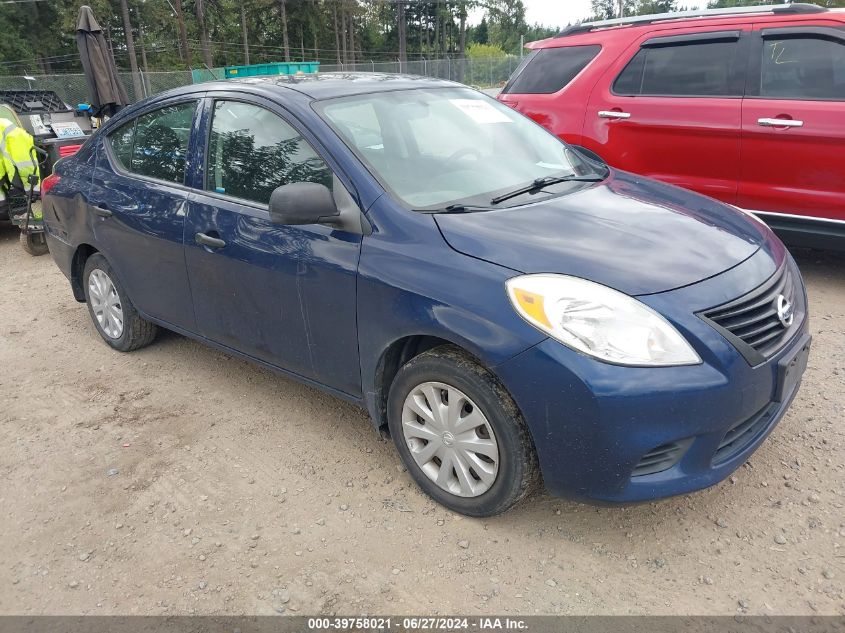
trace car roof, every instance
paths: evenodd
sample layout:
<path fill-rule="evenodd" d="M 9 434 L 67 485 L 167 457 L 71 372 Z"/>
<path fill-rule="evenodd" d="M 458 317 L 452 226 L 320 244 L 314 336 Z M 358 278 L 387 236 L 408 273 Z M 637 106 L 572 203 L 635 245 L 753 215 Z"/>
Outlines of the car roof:
<path fill-rule="evenodd" d="M 838 21 L 845 21 L 845 10 L 829 8 L 809 4 L 796 3 L 789 5 L 751 6 L 714 10 L 684 11 L 666 14 L 639 16 L 572 25 L 554 36 L 545 39 L 527 43 L 525 48 L 536 49 L 579 45 L 587 42 L 591 43 L 609 38 L 621 38 L 628 41 L 645 32 L 696 27 L 705 28 L 728 24 L 737 24 L 802 20 L 812 21 L 822 18 L 832 18 Z"/>
<path fill-rule="evenodd" d="M 430 88 L 466 88 L 466 86 L 454 82 L 436 78 L 401 74 L 354 72 L 333 72 L 293 75 L 281 75 L 235 78 L 222 81 L 214 81 L 191 85 L 165 93 L 168 97 L 184 93 L 192 93 L 203 90 L 239 90 L 250 88 L 249 92 L 268 94 L 290 93 L 294 91 L 314 100 L 389 91 Z"/>

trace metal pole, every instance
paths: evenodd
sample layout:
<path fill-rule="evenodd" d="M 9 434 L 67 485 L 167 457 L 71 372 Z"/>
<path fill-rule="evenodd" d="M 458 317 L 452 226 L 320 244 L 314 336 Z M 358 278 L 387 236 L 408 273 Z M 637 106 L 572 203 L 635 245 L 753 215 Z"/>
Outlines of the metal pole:
<path fill-rule="evenodd" d="M 427 74 L 427 61 L 425 57 L 423 56 L 422 55 L 422 59 L 424 66 L 423 75 L 425 76 L 429 76 Z"/>
<path fill-rule="evenodd" d="M 372 71 L 375 72 L 374 60 L 373 62 L 372 58 L 370 61 L 372 66 Z"/>
<path fill-rule="evenodd" d="M 520 34 L 520 59 L 524 58 L 523 57 L 524 47 L 524 34 Z"/>

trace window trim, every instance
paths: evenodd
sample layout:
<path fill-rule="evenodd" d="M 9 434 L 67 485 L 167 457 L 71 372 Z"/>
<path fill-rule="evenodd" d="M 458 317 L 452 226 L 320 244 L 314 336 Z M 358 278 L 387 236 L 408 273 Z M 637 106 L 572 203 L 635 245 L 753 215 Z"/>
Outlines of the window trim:
<path fill-rule="evenodd" d="M 747 80 L 750 70 L 748 61 L 751 38 L 748 31 L 728 30 L 730 31 L 714 31 L 673 36 L 648 38 L 639 44 L 634 52 L 622 68 L 610 82 L 609 91 L 613 96 L 631 98 L 704 99 L 743 99 L 745 96 Z M 735 94 L 720 95 L 704 94 L 667 94 L 621 93 L 616 90 L 616 83 L 643 50 L 719 42 L 731 43 L 736 42 L 733 64 L 728 79 L 728 86 Z M 646 67 L 644 63 L 642 76 Z"/>
<path fill-rule="evenodd" d="M 325 151 L 306 134 L 307 127 L 300 120 L 273 101 L 262 102 L 261 98 L 251 100 L 252 94 L 240 94 L 235 96 L 222 92 L 205 94 L 203 109 L 208 114 L 203 129 L 205 137 L 199 182 L 201 186 L 190 188 L 193 192 L 228 202 L 242 205 L 266 213 L 265 219 L 269 219 L 269 204 L 262 203 L 228 194 L 206 189 L 206 175 L 208 171 L 209 151 L 211 140 L 211 132 L 213 123 L 214 105 L 217 101 L 228 101 L 242 103 L 265 109 L 282 120 L 298 133 L 309 145 L 314 152 L 326 165 L 334 177 L 337 178 L 360 208 L 360 199 L 356 189 L 347 184 L 348 179 L 334 161 L 327 160 Z M 286 114 L 280 114 L 279 110 L 283 111 Z"/>
<path fill-rule="evenodd" d="M 124 177 L 137 179 L 148 182 L 170 186 L 187 191 L 194 189 L 185 183 L 190 177 L 192 147 L 197 131 L 197 125 L 201 114 L 200 106 L 203 101 L 203 93 L 195 93 L 188 95 L 181 95 L 170 100 L 154 104 L 154 106 L 132 114 L 126 121 L 116 121 L 113 129 L 106 130 L 103 145 L 110 166 L 114 172 Z M 186 152 L 185 171 L 183 182 L 179 183 L 160 179 L 131 171 L 123 167 L 119 160 L 114 154 L 110 141 L 111 135 L 121 128 L 127 123 L 131 122 L 133 126 L 132 151 L 134 153 L 136 127 L 138 118 L 145 115 L 167 107 L 191 102 L 195 102 L 195 110 L 193 115 L 188 145 Z"/>
<path fill-rule="evenodd" d="M 763 28 L 759 32 L 762 39 L 797 39 L 804 38 L 823 39 L 837 41 L 845 43 L 845 29 L 838 29 L 833 27 L 819 26 L 807 26 L 803 27 L 793 27 Z"/>
<path fill-rule="evenodd" d="M 652 37 L 646 40 L 640 44 L 640 48 L 658 48 L 701 43 L 724 42 L 732 42 L 737 41 L 741 38 L 742 30 L 732 30 L 730 31 L 717 31 L 685 34 L 681 35 Z"/>
<path fill-rule="evenodd" d="M 747 80 L 746 98 L 765 101 L 812 102 L 825 103 L 845 103 L 845 98 L 839 99 L 808 97 L 776 97 L 761 94 L 762 84 L 762 57 L 765 41 L 769 39 L 817 39 L 845 43 L 845 27 L 841 28 L 814 25 L 810 26 L 763 28 L 756 30 L 753 35 L 753 44 L 749 56 Z"/>

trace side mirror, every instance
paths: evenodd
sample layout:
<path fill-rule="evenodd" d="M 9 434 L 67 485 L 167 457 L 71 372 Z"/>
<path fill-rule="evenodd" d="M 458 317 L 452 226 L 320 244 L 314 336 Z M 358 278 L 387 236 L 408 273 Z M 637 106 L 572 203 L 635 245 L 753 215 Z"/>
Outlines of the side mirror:
<path fill-rule="evenodd" d="M 323 223 L 338 217 L 340 213 L 331 192 L 325 185 L 309 182 L 297 182 L 280 186 L 273 191 L 269 203 L 269 211 L 271 222 L 287 225 L 302 225 Z"/>

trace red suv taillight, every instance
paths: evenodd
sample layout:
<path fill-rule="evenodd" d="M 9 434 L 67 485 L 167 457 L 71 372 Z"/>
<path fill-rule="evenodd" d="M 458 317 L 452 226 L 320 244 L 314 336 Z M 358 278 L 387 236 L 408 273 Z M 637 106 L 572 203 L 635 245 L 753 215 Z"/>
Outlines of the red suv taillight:
<path fill-rule="evenodd" d="M 53 173 L 47 177 L 42 181 L 40 190 L 42 196 L 46 195 L 60 180 L 60 175 Z"/>

